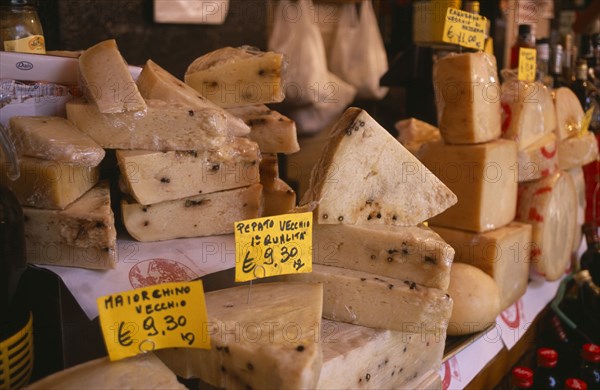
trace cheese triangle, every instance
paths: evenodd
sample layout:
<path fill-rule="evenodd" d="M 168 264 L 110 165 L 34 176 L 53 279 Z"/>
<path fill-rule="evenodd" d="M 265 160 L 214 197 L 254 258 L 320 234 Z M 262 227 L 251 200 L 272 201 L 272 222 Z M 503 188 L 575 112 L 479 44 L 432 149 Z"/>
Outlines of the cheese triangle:
<path fill-rule="evenodd" d="M 430 171 L 396 140 L 365 111 L 358 108 L 349 108 L 333 128 L 329 140 L 320 159 L 313 170 L 309 187 L 300 205 L 315 203 L 318 222 L 322 224 L 382 224 L 406 226 L 413 226 L 443 212 L 457 202 L 457 197 Z"/>

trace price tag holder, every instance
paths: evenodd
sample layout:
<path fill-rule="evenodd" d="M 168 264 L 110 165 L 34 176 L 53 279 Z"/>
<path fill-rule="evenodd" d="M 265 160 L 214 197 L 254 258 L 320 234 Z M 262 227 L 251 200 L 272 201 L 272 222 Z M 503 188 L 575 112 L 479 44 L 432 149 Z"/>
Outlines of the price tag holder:
<path fill-rule="evenodd" d="M 582 136 L 586 135 L 589 130 L 589 127 L 591 124 L 593 116 L 594 107 L 591 107 L 591 108 L 587 110 L 583 119 L 582 122 L 580 134 Z"/>
<path fill-rule="evenodd" d="M 485 31 L 487 22 L 486 18 L 480 15 L 460 10 L 455 8 L 449 7 L 447 10 L 444 22 L 444 27 L 442 40 L 447 43 L 454 44 L 464 47 L 479 50 L 483 50 L 485 41 Z"/>
<path fill-rule="evenodd" d="M 210 349 L 210 340 L 204 330 L 208 324 L 202 281 L 198 280 L 190 282 L 166 283 L 104 296 L 97 299 L 101 329 L 109 355 L 110 360 L 114 361 L 162 348 L 179 347 Z"/>
<path fill-rule="evenodd" d="M 520 48 L 519 51 L 518 74 L 518 80 L 523 81 L 531 82 L 535 81 L 536 75 L 537 61 L 536 63 L 537 55 L 536 49 L 530 48 Z"/>
<path fill-rule="evenodd" d="M 236 258 L 235 281 L 239 282 L 283 274 L 304 273 L 312 272 L 312 229 L 313 217 L 311 212 L 306 213 L 288 214 L 242 221 L 235 223 Z"/>

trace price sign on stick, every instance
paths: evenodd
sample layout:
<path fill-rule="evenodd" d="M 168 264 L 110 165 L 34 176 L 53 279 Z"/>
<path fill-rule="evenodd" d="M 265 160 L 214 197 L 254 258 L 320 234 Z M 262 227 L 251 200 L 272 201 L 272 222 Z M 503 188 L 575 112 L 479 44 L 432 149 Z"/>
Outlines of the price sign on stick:
<path fill-rule="evenodd" d="M 101 329 L 111 362 L 117 360 L 158 349 L 173 347 L 201 348 L 206 349 L 210 348 L 210 341 L 203 332 L 208 322 L 202 282 L 198 281 L 175 283 L 166 283 L 125 292 L 117 293 L 97 298 Z"/>
<path fill-rule="evenodd" d="M 248 281 L 260 278 L 284 274 L 312 272 L 312 227 L 313 219 L 311 211 L 306 213 L 288 214 L 242 221 L 234 223 L 236 247 L 236 259 L 235 282 Z"/>
<path fill-rule="evenodd" d="M 442 40 L 447 43 L 454 44 L 464 47 L 479 50 L 483 50 L 485 41 L 485 32 L 487 23 L 487 19 L 480 15 L 460 10 L 455 8 L 449 7 L 447 10 L 444 25 Z"/>
<path fill-rule="evenodd" d="M 518 74 L 518 80 L 531 82 L 535 81 L 537 64 L 536 62 L 537 54 L 536 49 L 530 48 L 520 48 L 519 51 Z"/>

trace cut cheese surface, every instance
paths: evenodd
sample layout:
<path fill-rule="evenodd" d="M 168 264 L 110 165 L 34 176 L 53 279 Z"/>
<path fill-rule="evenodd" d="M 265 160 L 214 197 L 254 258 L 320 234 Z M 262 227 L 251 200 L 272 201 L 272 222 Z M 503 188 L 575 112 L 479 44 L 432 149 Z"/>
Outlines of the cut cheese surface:
<path fill-rule="evenodd" d="M 547 133 L 536 141 L 524 149 L 518 151 L 518 180 L 519 182 L 536 180 L 554 173 L 558 170 L 558 149 L 557 138 L 554 132 Z"/>
<path fill-rule="evenodd" d="M 501 137 L 501 120 L 500 89 L 495 56 L 484 53 L 466 53 L 456 55 L 452 54 L 442 58 L 435 63 L 433 73 L 433 79 L 436 96 L 436 102 L 439 128 L 443 138 L 446 142 L 454 144 L 471 144 L 491 141 Z"/>
<path fill-rule="evenodd" d="M 458 203 L 443 213 L 430 219 L 432 224 L 477 232 L 483 232 L 504 226 L 514 219 L 517 197 L 517 149 L 515 141 L 503 140 L 497 140 L 492 142 L 474 145 L 452 145 L 439 142 L 426 144 L 419 150 L 419 159 L 457 195 Z"/>
<path fill-rule="evenodd" d="M 217 152 L 175 151 L 164 152 L 131 150 L 118 150 L 116 154 L 121 174 L 128 189 L 127 192 L 135 198 L 138 203 L 146 205 L 203 194 L 248 186 L 259 182 L 259 169 L 260 153 L 256 144 L 244 138 L 237 138 L 231 143 L 226 145 Z"/>
<path fill-rule="evenodd" d="M 262 194 L 262 187 L 259 183 L 248 187 L 196 196 L 149 205 L 143 205 L 136 202 L 124 200 L 121 204 L 123 222 L 130 235 L 138 241 L 155 241 L 186 237 L 197 237 L 233 233 L 234 229 L 234 222 L 259 217 L 261 212 Z"/>
<path fill-rule="evenodd" d="M 502 310 L 509 306 L 525 293 L 527 286 L 529 274 L 532 227 L 528 224 L 513 222 L 501 228 L 483 233 L 473 233 L 459 230 L 433 226 L 432 227 L 444 240 L 457 251 L 453 262 L 470 264 L 480 269 L 493 278 L 500 291 L 500 305 Z"/>
<path fill-rule="evenodd" d="M 363 110 L 356 108 L 349 108 L 333 128 L 321 157 L 313 169 L 309 188 L 301 201 L 302 205 L 315 203 L 318 223 L 325 224 L 380 224 L 408 226 L 417 224 L 445 210 L 457 202 L 456 195 L 371 117 Z"/>
<path fill-rule="evenodd" d="M 158 356 L 178 375 L 187 378 L 197 377 L 218 388 L 293 389 L 315 389 L 321 369 L 322 354 L 318 339 L 321 324 L 322 298 L 322 286 L 317 284 L 297 283 L 266 283 L 253 285 L 251 291 L 245 286 L 205 293 L 207 312 L 209 320 L 207 329 L 211 342 L 211 350 L 187 349 L 168 349 L 157 351 Z"/>
<path fill-rule="evenodd" d="M 222 107 L 230 107 L 279 102 L 284 99 L 283 87 L 281 77 L 283 61 L 283 55 L 275 52 L 263 52 L 248 46 L 243 46 L 238 48 L 227 47 L 216 50 L 198 58 L 189 65 L 184 78 L 185 83 L 216 104 Z"/>
<path fill-rule="evenodd" d="M 116 113 L 124 111 L 131 111 L 146 110 L 146 105 L 130 73 L 126 63 L 120 53 L 115 40 L 111 39 L 99 43 L 85 50 L 79 57 L 79 68 L 87 98 L 94 102 L 100 113 Z"/>
<path fill-rule="evenodd" d="M 531 250 L 531 260 L 534 270 L 543 275 L 549 280 L 556 280 L 563 275 L 569 264 L 577 221 L 577 194 L 573 180 L 568 173 L 561 171 L 535 182 L 522 183 L 519 187 L 519 199 L 517 220 L 529 223 L 533 226 L 532 239 L 534 244 Z"/>
<path fill-rule="evenodd" d="M 577 97 L 571 89 L 566 87 L 555 89 L 554 94 L 554 99 L 557 122 L 556 132 L 559 142 L 567 138 L 578 135 L 580 132 L 583 119 L 585 114 L 581 105 Z"/>
<path fill-rule="evenodd" d="M 587 132 L 582 135 L 577 135 L 563 140 L 558 143 L 558 156 L 559 168 L 562 170 L 568 170 L 574 168 L 581 167 L 595 161 L 599 157 L 598 144 L 596 138 L 593 132 Z"/>
<path fill-rule="evenodd" d="M 31 264 L 37 264 L 105 270 L 115 268 L 117 257 L 116 245 L 110 247 L 96 246 L 82 247 L 70 245 L 62 243 L 38 243 L 32 240 L 26 239 L 26 252 L 27 262 Z"/>
<path fill-rule="evenodd" d="M 97 166 L 105 155 L 105 151 L 95 142 L 83 133 L 69 121 L 61 117 L 39 116 L 13 116 L 10 120 L 8 128 L 9 134 L 19 154 L 43 159 L 88 166 Z"/>
<path fill-rule="evenodd" d="M 308 274 L 283 275 L 284 280 L 296 281 L 315 282 L 323 284 L 323 318 L 350 323 L 374 328 L 395 330 L 410 333 L 425 333 L 440 334 L 445 332 L 452 309 L 452 300 L 443 290 L 425 287 L 408 280 L 401 280 L 343 268 L 313 264 L 313 272 Z"/>
<path fill-rule="evenodd" d="M 428 142 L 432 142 L 441 140 L 441 134 L 438 128 L 415 118 L 411 118 L 399 121 L 394 125 L 399 134 L 397 140 L 412 153 L 415 154 L 422 145 Z"/>
<path fill-rule="evenodd" d="M 449 283 L 450 269 L 454 255 L 454 249 L 432 230 L 423 226 L 415 227 L 342 225 L 328 225 L 314 224 L 313 229 L 313 262 L 325 265 L 357 270 L 398 279 L 410 280 L 427 287 L 432 287 L 446 290 Z"/>
<path fill-rule="evenodd" d="M 165 101 L 171 103 L 178 103 L 192 107 L 196 110 L 217 110 L 224 116 L 227 123 L 227 127 L 231 135 L 238 136 L 248 135 L 251 129 L 240 119 L 224 111 L 203 96 L 195 90 L 152 61 L 148 59 L 136 82 L 142 96 L 146 99 L 156 99 Z"/>
<path fill-rule="evenodd" d="M 266 216 L 279 215 L 288 213 L 294 209 L 296 205 L 296 193 L 287 183 L 279 178 L 278 159 L 276 154 L 262 154 L 263 159 L 260 164 L 260 181 L 263 186 L 264 207 L 262 216 Z"/>
<path fill-rule="evenodd" d="M 572 178 L 576 189 L 578 204 L 577 215 L 577 219 L 572 250 L 573 254 L 579 249 L 583 235 L 581 228 L 585 221 L 586 197 L 585 177 L 584 175 L 583 168 L 577 167 L 569 170 L 568 172 Z"/>

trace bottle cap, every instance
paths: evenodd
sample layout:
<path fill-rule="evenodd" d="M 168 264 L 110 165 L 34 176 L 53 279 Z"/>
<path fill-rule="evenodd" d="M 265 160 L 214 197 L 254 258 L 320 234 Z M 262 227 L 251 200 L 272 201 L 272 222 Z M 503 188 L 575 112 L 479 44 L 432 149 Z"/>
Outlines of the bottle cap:
<path fill-rule="evenodd" d="M 579 379 L 575 378 L 570 378 L 565 381 L 565 389 L 568 390 L 587 390 L 587 384 L 583 381 Z"/>
<path fill-rule="evenodd" d="M 513 381 L 515 386 L 523 388 L 530 387 L 533 385 L 533 371 L 529 368 L 521 366 L 516 366 L 512 371 L 512 375 Z"/>
<path fill-rule="evenodd" d="M 521 35 L 527 35 L 531 34 L 531 25 L 525 24 L 520 24 L 518 27 L 518 34 Z"/>
<path fill-rule="evenodd" d="M 554 349 L 548 348 L 540 348 L 537 352 L 537 360 L 538 366 L 549 368 L 552 368 L 556 366 L 558 359 L 558 353 Z"/>
<path fill-rule="evenodd" d="M 589 362 L 597 363 L 600 362 L 600 346 L 595 344 L 590 343 L 584 345 L 582 351 L 582 355 L 583 359 Z"/>

